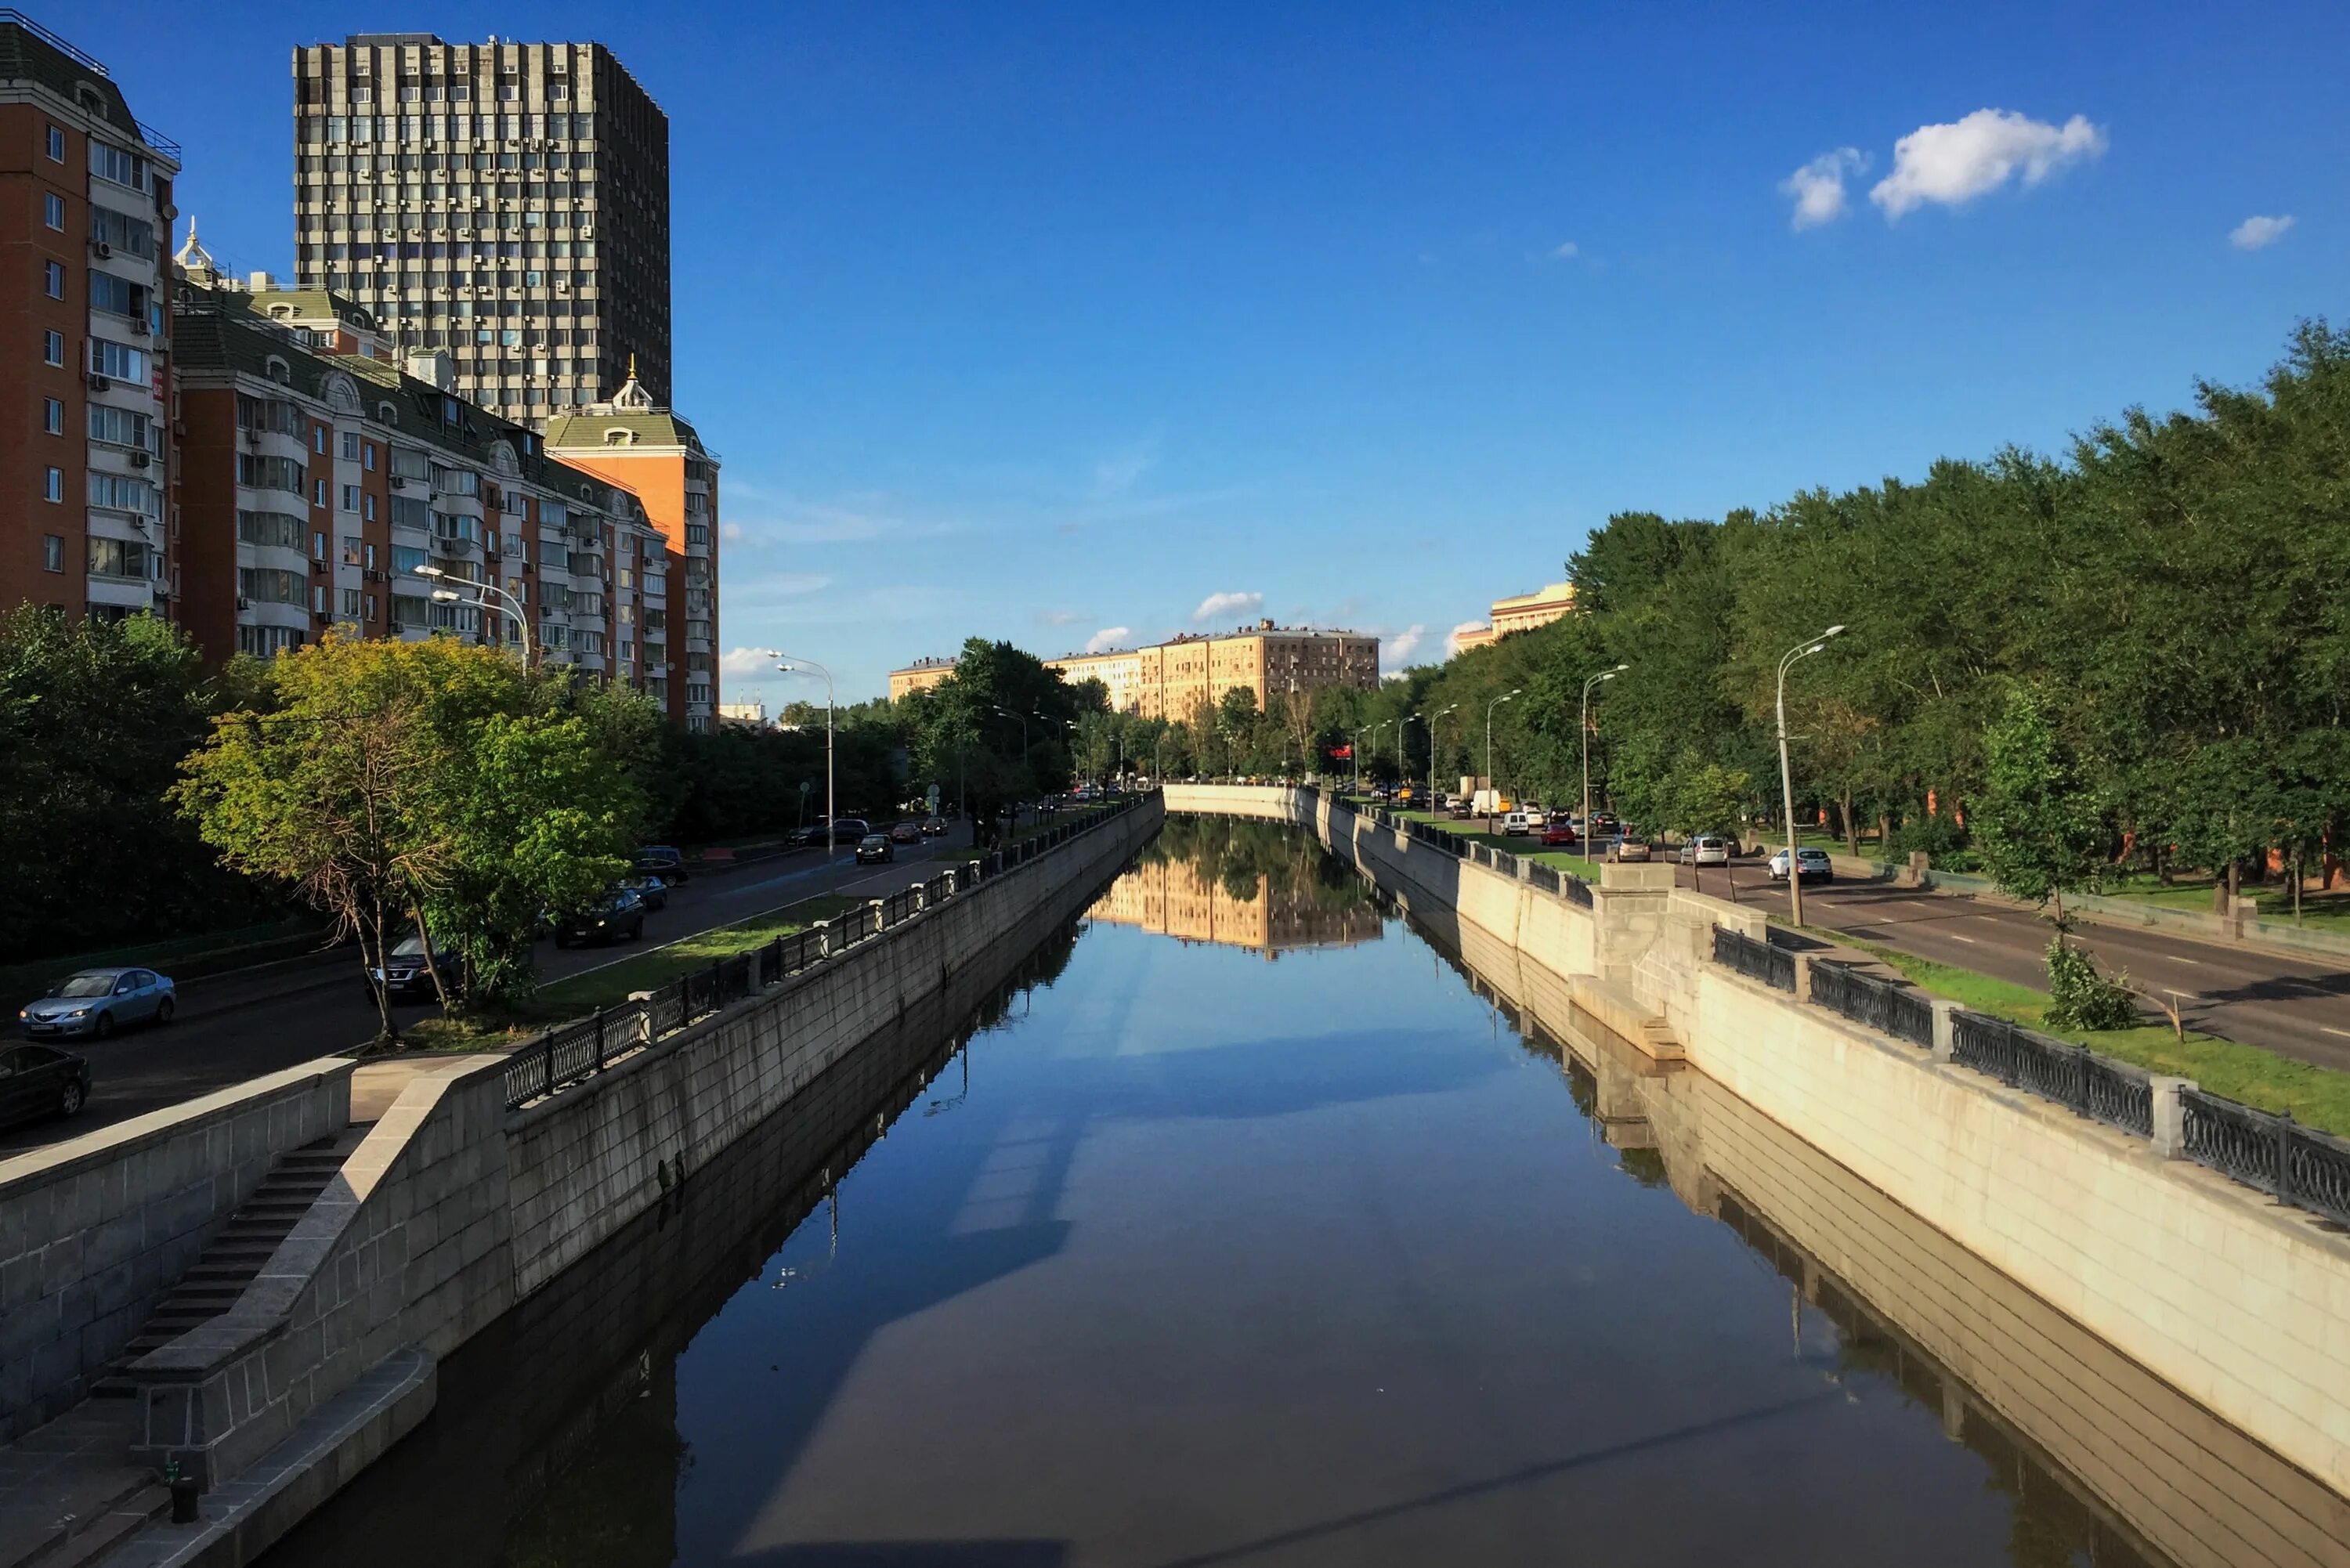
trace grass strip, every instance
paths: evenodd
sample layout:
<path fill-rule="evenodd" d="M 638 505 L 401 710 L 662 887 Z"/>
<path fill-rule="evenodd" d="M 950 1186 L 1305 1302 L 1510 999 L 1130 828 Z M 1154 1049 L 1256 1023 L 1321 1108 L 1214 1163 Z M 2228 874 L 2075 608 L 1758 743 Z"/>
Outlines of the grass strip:
<path fill-rule="evenodd" d="M 2264 1111 L 2288 1113 L 2303 1124 L 2350 1137 L 2350 1073 L 2298 1061 L 2268 1050 L 2189 1031 L 2181 1041 L 2168 1024 L 2142 1025 L 2129 1030 L 2092 1032 L 2050 1028 L 2044 1017 L 2051 998 L 2043 991 L 1908 954 L 1826 929 L 1813 932 L 1825 940 L 1867 952 L 1903 975 L 1920 989 L 2154 1072 L 2192 1078 L 2205 1090 Z"/>

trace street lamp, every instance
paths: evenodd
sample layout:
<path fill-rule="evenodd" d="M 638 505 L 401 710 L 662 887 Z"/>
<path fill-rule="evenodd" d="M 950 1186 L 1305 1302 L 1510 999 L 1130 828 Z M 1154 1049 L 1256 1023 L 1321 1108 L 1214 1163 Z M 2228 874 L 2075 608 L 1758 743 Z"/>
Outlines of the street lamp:
<path fill-rule="evenodd" d="M 826 771 L 827 799 L 826 829 L 827 893 L 831 894 L 837 888 L 837 812 L 834 754 L 835 732 L 833 676 L 827 668 L 812 660 L 796 659 L 775 649 L 766 649 L 766 655 L 778 660 L 778 672 L 795 673 L 798 667 L 816 671 L 823 677 L 827 686 Z"/>
<path fill-rule="evenodd" d="M 1591 836 L 1591 804 L 1588 763 L 1589 739 L 1588 705 L 1593 686 L 1613 679 L 1628 669 L 1628 664 L 1620 664 L 1613 669 L 1592 675 L 1583 683 L 1582 693 L 1581 736 L 1582 760 L 1584 858 L 1588 866 Z"/>
<path fill-rule="evenodd" d="M 515 622 L 526 665 L 535 662 L 534 648 L 528 620 L 516 601 L 504 590 L 492 584 L 452 576 L 443 567 L 427 564 L 414 567 L 414 576 L 452 583 L 462 583 L 475 589 L 478 594 L 492 597 L 503 602 L 497 607 Z M 451 603 L 463 602 L 463 597 L 452 587 L 434 590 L 431 597 L 437 602 Z"/>
<path fill-rule="evenodd" d="M 1433 723 L 1435 719 L 1445 716 L 1457 711 L 1457 703 L 1430 715 L 1426 722 L 1430 745 L 1429 796 L 1429 807 L 1432 813 L 1435 808 L 1436 791 L 1435 787 L 1437 759 L 1437 747 L 1434 736 Z"/>
<path fill-rule="evenodd" d="M 1798 660 L 1822 652 L 1828 641 L 1846 628 L 1840 622 L 1786 652 L 1777 665 L 1776 710 L 1777 740 L 1783 786 L 1783 808 L 1784 815 L 1792 923 L 1800 928 L 1803 923 L 1801 880 L 1796 856 L 1796 827 L 1792 801 L 1792 782 L 1784 704 L 1785 681 L 1789 669 Z"/>
<path fill-rule="evenodd" d="M 1367 732 L 1371 739 L 1372 761 L 1376 761 L 1377 732 L 1390 723 L 1397 723 L 1399 727 L 1400 721 L 1383 720 L 1375 722 L 1370 726 Z M 1372 781 L 1373 790 L 1377 788 L 1375 775 Z"/>
<path fill-rule="evenodd" d="M 1523 689 L 1516 689 L 1489 702 L 1488 714 L 1486 758 L 1487 766 L 1486 771 L 1487 784 L 1485 791 L 1488 802 L 1488 833 L 1491 833 L 1492 823 L 1492 807 L 1497 798 L 1496 782 L 1492 767 L 1492 723 L 1494 709 L 1523 695 Z"/>

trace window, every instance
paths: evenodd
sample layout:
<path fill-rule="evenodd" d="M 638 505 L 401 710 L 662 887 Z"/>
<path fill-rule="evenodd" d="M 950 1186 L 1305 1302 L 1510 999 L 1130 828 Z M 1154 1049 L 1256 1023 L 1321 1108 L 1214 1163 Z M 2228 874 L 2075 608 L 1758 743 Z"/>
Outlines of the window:
<path fill-rule="evenodd" d="M 92 270 L 89 274 L 90 301 L 92 308 L 129 317 L 144 327 L 148 323 L 150 293 L 146 287 L 107 273 Z"/>
<path fill-rule="evenodd" d="M 328 559 L 328 535 L 320 530 L 312 534 L 312 554 L 314 559 L 322 562 Z"/>
<path fill-rule="evenodd" d="M 377 617 L 377 596 L 371 593 L 364 595 L 364 607 L 363 618 L 372 622 Z"/>
<path fill-rule="evenodd" d="M 89 504 L 96 507 L 132 513 L 144 517 L 161 516 L 158 491 L 149 481 L 120 475 L 92 472 L 88 475 Z"/>
<path fill-rule="evenodd" d="M 363 471 L 374 472 L 378 465 L 378 447 L 376 443 L 369 441 L 362 443 L 361 449 Z"/>
<path fill-rule="evenodd" d="M 43 274 L 43 291 L 48 298 L 61 301 L 65 296 L 65 269 L 61 264 L 53 260 L 45 260 L 42 265 Z"/>
<path fill-rule="evenodd" d="M 270 627 L 239 626 L 238 630 L 239 652 L 267 659 L 302 645 L 303 635 L 299 629 Z"/>
<path fill-rule="evenodd" d="M 317 455 L 325 455 L 327 452 L 327 428 L 322 425 L 312 426 L 310 433 L 313 449 Z"/>
<path fill-rule="evenodd" d="M 65 136 L 61 128 L 53 124 L 46 127 L 46 154 L 51 161 L 63 163 L 66 156 Z"/>
<path fill-rule="evenodd" d="M 302 464 L 290 458 L 240 452 L 237 456 L 237 483 L 249 487 L 286 491 L 299 496 L 305 490 L 305 471 Z"/>
<path fill-rule="evenodd" d="M 64 431 L 64 405 L 61 400 L 54 399 L 44 399 L 44 431 L 50 434 L 62 434 Z"/>
<path fill-rule="evenodd" d="M 394 545 L 391 548 L 392 568 L 396 574 L 415 574 L 419 568 L 430 563 L 430 551 L 424 548 Z"/>
<path fill-rule="evenodd" d="M 146 160 L 130 152 L 93 140 L 90 143 L 90 166 L 93 174 L 115 183 L 143 192 L 152 192 L 152 171 Z"/>
<path fill-rule="evenodd" d="M 328 612 L 329 589 L 322 585 L 313 587 L 311 593 L 311 607 L 314 612 L 322 614 Z"/>
<path fill-rule="evenodd" d="M 340 612 L 343 616 L 356 618 L 361 617 L 363 610 L 363 600 L 362 590 L 356 588 L 344 588 L 339 590 Z"/>
<path fill-rule="evenodd" d="M 341 561 L 343 565 L 356 566 L 361 565 L 363 553 L 362 542 L 359 537 L 345 535 L 341 540 Z"/>
<path fill-rule="evenodd" d="M 341 433 L 340 445 L 340 456 L 343 461 L 357 462 L 359 458 L 360 437 L 355 431 L 346 431 Z"/>
<path fill-rule="evenodd" d="M 44 500 L 52 503 L 63 503 L 64 473 L 60 467 L 49 466 L 45 469 L 44 484 Z"/>
<path fill-rule="evenodd" d="M 47 535 L 43 536 L 43 565 L 45 570 L 55 573 L 61 573 L 64 568 L 64 539 L 61 535 Z"/>
<path fill-rule="evenodd" d="M 363 549 L 363 564 L 366 568 L 372 569 L 377 566 L 377 546 L 371 543 L 367 543 Z"/>
<path fill-rule="evenodd" d="M 365 521 L 372 522 L 377 519 L 377 497 L 370 493 L 362 496 L 362 514 Z"/>
<path fill-rule="evenodd" d="M 93 204 L 90 210 L 91 240 L 122 253 L 143 259 L 152 259 L 156 254 L 154 227 L 150 222 Z"/>
<path fill-rule="evenodd" d="M 239 596 L 254 603 L 298 604 L 307 577 L 303 573 L 263 568 L 240 568 L 238 572 Z"/>
<path fill-rule="evenodd" d="M 88 540 L 88 572 L 92 576 L 144 579 L 149 574 L 149 551 L 145 544 L 94 537 Z"/>
<path fill-rule="evenodd" d="M 244 543 L 298 550 L 303 526 L 301 520 L 292 514 L 239 509 L 237 515 L 238 538 Z"/>
<path fill-rule="evenodd" d="M 504 535 L 504 554 L 509 560 L 520 565 L 526 565 L 528 557 L 523 536 L 518 533 L 510 532 Z"/>
<path fill-rule="evenodd" d="M 144 351 L 95 337 L 90 341 L 90 370 L 113 379 L 144 383 L 148 377 L 148 358 Z"/>
<path fill-rule="evenodd" d="M 146 416 L 120 409 L 93 404 L 88 408 L 88 435 L 90 440 L 111 445 L 151 452 L 155 449 L 153 424 Z"/>
<path fill-rule="evenodd" d="M 61 232 L 65 228 L 66 213 L 64 198 L 56 192 L 45 193 L 44 203 L 45 224 L 50 229 Z"/>
<path fill-rule="evenodd" d="M 315 479 L 313 490 L 313 504 L 323 509 L 328 504 L 328 482 L 324 477 Z"/>
<path fill-rule="evenodd" d="M 65 365 L 65 341 L 62 334 L 55 331 L 46 331 L 44 335 L 44 362 L 46 366 L 60 368 Z"/>
<path fill-rule="evenodd" d="M 340 508 L 342 512 L 355 514 L 359 511 L 359 487 L 356 484 L 346 483 L 340 486 Z"/>

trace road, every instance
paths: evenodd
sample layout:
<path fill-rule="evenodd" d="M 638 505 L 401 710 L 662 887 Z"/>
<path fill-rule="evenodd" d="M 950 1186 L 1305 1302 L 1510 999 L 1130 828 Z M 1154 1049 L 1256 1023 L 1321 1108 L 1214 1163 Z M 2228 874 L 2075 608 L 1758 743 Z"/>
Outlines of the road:
<path fill-rule="evenodd" d="M 190 982 L 178 989 L 178 1014 L 170 1025 L 126 1031 L 105 1042 L 78 1040 L 61 1043 L 90 1058 L 92 1072 L 91 1101 L 78 1117 L 24 1125 L 0 1134 L 0 1157 L 53 1143 L 251 1078 L 364 1044 L 374 1036 L 379 1023 L 353 948 L 345 949 Z M 803 850 L 725 871 L 699 875 L 671 891 L 668 908 L 649 917 L 643 940 L 604 948 L 557 949 L 544 940 L 537 950 L 541 978 L 559 979 L 635 955 L 713 927 L 737 921 L 826 890 L 826 867 L 816 851 Z M 896 891 L 928 874 L 909 868 L 925 861 L 967 859 L 966 828 L 958 822 L 946 839 L 899 849 L 895 864 L 856 868 L 846 846 L 837 851 L 839 891 L 870 897 Z M 430 1016 L 432 1003 L 399 1007 L 405 1018 Z"/>
<path fill-rule="evenodd" d="M 2075 938 L 2108 973 L 2124 970 L 2141 994 L 2176 989 L 2188 1027 L 2327 1067 L 2350 1071 L 2350 965 L 2281 956 L 2266 950 L 2193 940 L 2162 931 L 2083 923 Z M 1805 887 L 1805 922 L 1902 952 L 2044 991 L 2049 924 L 2028 910 L 1961 895 L 1900 888 L 1886 884 L 1843 883 Z M 1733 870 L 1737 898 L 1787 917 L 1787 891 L 1770 882 L 1761 859 L 1742 860 Z M 1702 891 L 1724 895 L 1724 872 L 1709 867 L 1702 874 Z M 1700 886 L 1694 867 L 1678 867 L 1681 886 Z"/>

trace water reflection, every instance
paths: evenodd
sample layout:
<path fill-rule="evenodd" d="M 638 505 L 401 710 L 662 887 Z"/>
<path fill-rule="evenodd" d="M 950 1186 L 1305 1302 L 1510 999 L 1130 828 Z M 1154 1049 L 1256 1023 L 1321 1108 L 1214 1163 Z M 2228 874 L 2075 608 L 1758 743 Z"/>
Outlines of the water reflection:
<path fill-rule="evenodd" d="M 1297 929 L 1347 930 L 1378 916 L 1364 887 L 1284 832 L 1235 834 L 1174 823 L 1138 877 L 1263 902 L 1262 940 L 1177 942 L 1097 914 L 972 1017 L 918 1019 L 697 1177 L 677 1210 L 638 1225 L 452 1360 L 428 1425 L 278 1551 L 276 1563 L 655 1568 L 655 1564 L 1510 1563 L 2231 1565 L 2342 1562 L 2324 1501 L 2169 1394 L 1695 1073 L 1663 1071 L 1513 972 L 1351 937 L 1274 946 L 1274 901 L 1313 910 Z"/>
<path fill-rule="evenodd" d="M 1277 825 L 1228 818 L 1177 816 L 1088 912 L 1091 919 L 1182 940 L 1258 950 L 1269 962 L 1296 949 L 1350 945 L 1379 939 L 1383 920 L 1367 887 L 1305 836 Z"/>

